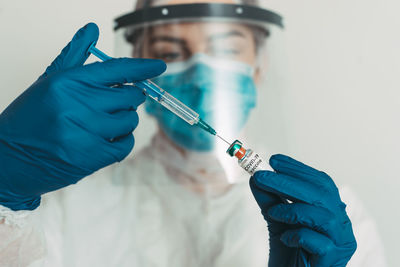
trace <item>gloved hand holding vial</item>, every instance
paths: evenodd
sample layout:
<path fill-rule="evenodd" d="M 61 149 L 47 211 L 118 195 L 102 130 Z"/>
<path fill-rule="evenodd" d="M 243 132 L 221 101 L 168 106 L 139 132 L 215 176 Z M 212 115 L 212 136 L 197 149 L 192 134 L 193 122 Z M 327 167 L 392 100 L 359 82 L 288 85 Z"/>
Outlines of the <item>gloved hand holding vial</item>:
<path fill-rule="evenodd" d="M 275 253 L 270 254 L 270 266 L 313 266 L 317 267 L 334 266 L 345 266 L 355 251 L 357 246 L 352 229 L 351 223 L 345 211 L 345 204 L 341 202 L 336 186 L 329 176 L 290 158 L 282 155 L 275 155 L 271 159 L 274 169 L 257 153 L 250 149 L 245 149 L 238 139 L 231 144 L 222 137 L 210 126 L 201 119 L 197 113 L 153 83 L 149 80 L 135 83 L 144 93 L 192 126 L 198 126 L 210 134 L 219 138 L 229 146 L 227 154 L 238 159 L 238 164 L 252 177 L 250 183 L 254 195 L 269 226 L 270 232 L 270 246 Z M 112 59 L 93 46 L 88 51 L 103 60 Z M 293 229 L 292 225 L 300 225 L 300 229 Z"/>

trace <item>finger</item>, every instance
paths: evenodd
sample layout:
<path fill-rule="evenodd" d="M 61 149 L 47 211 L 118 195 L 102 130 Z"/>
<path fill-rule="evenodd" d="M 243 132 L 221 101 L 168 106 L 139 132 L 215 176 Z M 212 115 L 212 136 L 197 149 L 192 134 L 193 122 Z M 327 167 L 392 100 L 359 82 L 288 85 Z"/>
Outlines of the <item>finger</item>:
<path fill-rule="evenodd" d="M 262 190 L 275 194 L 295 202 L 304 202 L 310 204 L 314 204 L 318 206 L 322 205 L 322 201 L 324 196 L 324 191 L 321 191 L 319 187 L 317 187 L 311 183 L 302 180 L 295 177 L 279 174 L 269 171 L 259 171 L 254 174 L 254 181 L 256 186 Z"/>
<path fill-rule="evenodd" d="M 268 210 L 268 214 L 273 220 L 284 223 L 293 225 L 297 225 L 297 224 L 308 227 L 319 232 L 326 234 L 330 237 L 333 237 L 340 230 L 335 214 L 324 208 L 302 203 L 292 203 L 290 204 L 279 204 L 273 207 Z"/>
<path fill-rule="evenodd" d="M 95 84 L 107 86 L 119 85 L 152 78 L 161 74 L 166 70 L 166 65 L 162 60 L 147 59 L 118 58 L 120 59 L 114 59 L 104 62 L 98 62 L 82 66 L 82 69 L 78 69 L 71 72 L 71 76 L 81 80 L 85 80 L 89 84 Z"/>
<path fill-rule="evenodd" d="M 128 156 L 134 146 L 134 138 L 132 133 L 120 138 L 112 142 L 111 142 L 102 138 L 98 138 L 97 136 L 92 136 L 96 141 L 96 147 L 92 151 L 88 151 L 86 157 L 90 157 L 94 160 L 98 160 L 93 166 L 97 169 L 105 167 L 115 163 L 120 162 Z"/>
<path fill-rule="evenodd" d="M 128 134 L 127 136 L 121 137 L 116 140 L 115 141 L 110 143 L 111 148 L 112 147 L 116 162 L 120 162 L 126 158 L 129 155 L 133 148 L 135 142 L 133 134 Z"/>
<path fill-rule="evenodd" d="M 139 120 L 138 115 L 136 111 L 120 111 L 109 116 L 108 121 L 101 125 L 97 125 L 99 126 L 98 130 L 100 135 L 104 138 L 113 141 L 130 134 L 135 130 L 138 124 Z"/>
<path fill-rule="evenodd" d="M 53 73 L 58 71 L 83 65 L 89 56 L 89 54 L 87 51 L 91 44 L 97 42 L 99 35 L 99 30 L 97 25 L 93 23 L 90 23 L 80 29 L 74 36 L 67 46 L 64 48 L 60 54 L 52 63 L 41 77 L 45 77 Z"/>
<path fill-rule="evenodd" d="M 286 246 L 294 248 L 302 248 L 311 254 L 321 256 L 328 254 L 335 250 L 336 248 L 335 244 L 326 236 L 322 234 L 307 228 L 301 228 L 299 229 L 289 230 L 283 233 L 280 239 Z"/>
<path fill-rule="evenodd" d="M 342 206 L 344 205 L 341 201 L 338 189 L 336 185 L 332 179 L 325 173 L 317 170 L 291 158 L 287 156 L 281 155 L 275 155 L 270 158 L 270 164 L 278 174 L 283 174 L 292 177 L 294 177 L 307 183 L 313 184 L 314 192 L 318 191 L 320 194 L 314 194 L 314 197 L 322 196 L 320 200 L 314 198 L 315 203 L 320 202 L 324 206 L 333 210 L 338 206 Z"/>
<path fill-rule="evenodd" d="M 102 112 L 98 112 L 87 110 L 87 111 L 79 113 L 79 116 L 75 116 L 69 120 L 74 120 L 73 123 L 83 129 L 97 136 L 99 136 L 109 141 L 117 139 L 122 136 L 126 136 L 134 131 L 138 124 L 138 115 L 136 111 L 120 111 L 113 114 L 106 113 Z"/>
<path fill-rule="evenodd" d="M 88 88 L 87 92 L 76 92 L 79 93 L 84 93 L 89 96 L 87 104 L 91 106 L 94 110 L 106 112 L 112 114 L 119 111 L 128 110 L 137 110 L 138 106 L 144 103 L 146 97 L 142 90 L 134 86 L 128 85 L 122 85 L 122 86 L 111 88 L 112 87 L 96 88 Z"/>
<path fill-rule="evenodd" d="M 267 214 L 268 209 L 278 204 L 284 203 L 283 202 L 279 196 L 270 193 L 262 190 L 258 187 L 256 186 L 254 177 L 251 177 L 249 182 L 251 190 L 255 199 L 261 210 L 265 220 L 267 220 L 268 219 Z"/>
<path fill-rule="evenodd" d="M 273 207 L 268 210 L 268 216 L 274 220 L 280 222 L 293 225 L 302 225 L 324 234 L 330 238 L 336 244 L 341 244 L 347 240 L 349 236 L 353 236 L 353 233 L 351 223 L 344 211 L 339 213 L 340 212 L 334 213 L 324 208 L 301 203 L 294 203 L 290 204 L 280 204 Z"/>
<path fill-rule="evenodd" d="M 318 185 L 331 186 L 335 187 L 335 186 L 331 178 L 325 173 L 315 169 L 300 162 L 290 157 L 283 155 L 279 154 L 277 155 L 273 155 L 270 159 L 270 165 L 277 173 L 295 177 L 314 183 Z"/>
<path fill-rule="evenodd" d="M 306 228 L 300 228 L 302 229 L 289 230 L 283 233 L 281 237 L 281 240 L 286 246 L 296 248 L 301 248 L 312 255 L 311 256 L 309 261 L 311 266 L 346 266 L 347 263 L 356 250 L 357 246 L 356 241 L 347 242 L 342 246 L 336 246 L 332 240 L 322 234 Z"/>
<path fill-rule="evenodd" d="M 96 145 L 94 148 L 89 151 L 86 151 L 86 157 L 94 161 L 93 167 L 96 169 L 102 168 L 123 160 L 127 157 L 132 150 L 134 146 L 134 137 L 132 133 L 129 133 L 128 135 L 121 137 L 113 141 L 106 140 L 98 136 L 92 135 L 92 139 Z M 85 157 L 81 160 L 85 161 Z"/>
<path fill-rule="evenodd" d="M 254 181 L 254 177 L 250 177 L 250 187 L 255 199 L 261 210 L 261 214 L 263 215 L 265 221 L 270 222 L 270 218 L 268 216 L 268 209 L 271 207 L 284 202 L 279 196 L 267 192 L 260 189 L 256 186 Z M 274 223 L 272 224 L 268 223 L 268 227 L 270 239 L 271 242 L 278 241 L 283 230 L 286 229 L 284 224 L 278 223 Z"/>

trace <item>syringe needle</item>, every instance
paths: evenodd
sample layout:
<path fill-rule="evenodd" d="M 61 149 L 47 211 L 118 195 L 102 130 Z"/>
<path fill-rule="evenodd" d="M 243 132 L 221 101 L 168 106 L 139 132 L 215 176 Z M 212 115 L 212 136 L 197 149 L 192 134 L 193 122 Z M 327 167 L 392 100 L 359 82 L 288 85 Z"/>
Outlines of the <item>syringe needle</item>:
<path fill-rule="evenodd" d="M 216 134 L 216 136 L 229 145 L 230 145 L 232 144 L 227 141 L 222 137 L 220 135 Z"/>

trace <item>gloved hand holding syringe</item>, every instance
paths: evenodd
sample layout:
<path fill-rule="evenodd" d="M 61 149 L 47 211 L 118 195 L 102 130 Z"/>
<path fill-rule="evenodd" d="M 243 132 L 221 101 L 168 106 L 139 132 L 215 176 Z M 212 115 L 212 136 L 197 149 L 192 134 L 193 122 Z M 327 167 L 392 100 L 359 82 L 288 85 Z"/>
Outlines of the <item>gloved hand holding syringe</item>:
<path fill-rule="evenodd" d="M 252 175 L 259 170 L 272 170 L 265 160 L 262 159 L 259 154 L 255 153 L 250 149 L 247 150 L 243 147 L 241 142 L 237 140 L 231 144 L 219 135 L 217 133 L 213 128 L 200 118 L 199 114 L 197 113 L 154 83 L 148 79 L 143 81 L 135 82 L 134 85 L 143 90 L 144 93 L 191 125 L 200 127 L 212 135 L 216 136 L 229 145 L 227 152 L 231 157 L 235 156 L 238 160 L 239 165 L 251 175 Z M 112 58 L 95 47 L 95 43 L 93 43 L 87 51 L 103 61 L 111 60 Z"/>

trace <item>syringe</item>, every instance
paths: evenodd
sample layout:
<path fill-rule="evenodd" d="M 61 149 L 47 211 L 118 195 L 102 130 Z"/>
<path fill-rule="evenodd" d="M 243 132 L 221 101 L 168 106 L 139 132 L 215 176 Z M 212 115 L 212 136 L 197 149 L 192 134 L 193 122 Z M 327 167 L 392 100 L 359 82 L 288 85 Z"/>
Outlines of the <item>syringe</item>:
<path fill-rule="evenodd" d="M 257 170 L 272 170 L 266 161 L 261 158 L 259 154 L 254 152 L 250 149 L 245 149 L 240 141 L 236 140 L 232 144 L 219 135 L 217 133 L 214 129 L 200 118 L 199 114 L 194 111 L 168 93 L 150 80 L 145 80 L 134 82 L 135 86 L 143 90 L 144 93 L 184 120 L 191 125 L 195 125 L 200 127 L 223 141 L 229 145 L 227 152 L 230 156 L 237 158 L 240 166 L 252 176 Z M 94 42 L 87 51 L 104 62 L 113 59 L 95 47 Z"/>
<path fill-rule="evenodd" d="M 135 86 L 143 90 L 144 93 L 184 120 L 189 124 L 198 126 L 210 133 L 210 134 L 215 135 L 222 139 L 213 128 L 201 119 L 198 113 L 197 113 L 175 98 L 150 80 L 145 80 L 141 81 L 134 82 Z M 95 47 L 95 42 L 89 47 L 88 52 L 92 54 L 98 58 L 103 61 L 107 61 L 113 59 Z"/>

